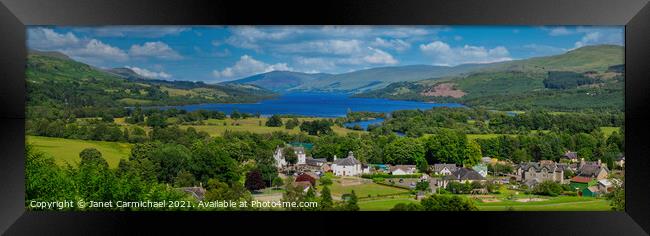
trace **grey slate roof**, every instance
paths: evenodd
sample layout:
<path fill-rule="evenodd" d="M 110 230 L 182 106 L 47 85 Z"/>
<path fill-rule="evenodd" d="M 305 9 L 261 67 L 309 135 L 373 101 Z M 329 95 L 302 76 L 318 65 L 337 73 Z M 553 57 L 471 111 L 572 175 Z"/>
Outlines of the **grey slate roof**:
<path fill-rule="evenodd" d="M 306 158 L 306 164 L 311 165 L 317 165 L 319 163 L 325 163 L 328 161 L 324 158 L 316 158 L 318 159 L 311 158 L 307 157 L 309 158 Z"/>
<path fill-rule="evenodd" d="M 568 159 L 577 159 L 577 153 L 575 152 L 567 152 L 562 156 Z"/>
<path fill-rule="evenodd" d="M 434 164 L 433 166 L 434 172 L 439 172 L 445 168 L 443 167 L 447 167 L 451 172 L 455 172 L 458 168 L 455 164 Z"/>
<path fill-rule="evenodd" d="M 524 170 L 527 170 L 532 167 L 535 171 L 540 172 L 540 171 L 553 172 L 559 172 L 563 170 L 564 170 L 564 168 L 556 163 L 551 161 L 541 161 L 539 162 L 534 162 L 522 163 L 518 165 L 518 168 L 520 168 Z"/>
<path fill-rule="evenodd" d="M 348 155 L 348 157 L 341 159 L 337 159 L 335 162 L 334 160 L 334 164 L 344 166 L 351 166 L 359 164 L 360 166 L 361 162 L 356 159 L 353 155 L 352 151 L 350 151 Z"/>
<path fill-rule="evenodd" d="M 348 157 L 348 158 L 339 159 L 334 162 L 334 164 L 342 166 L 352 166 L 354 165 L 361 164 L 356 158 L 352 157 Z"/>
<path fill-rule="evenodd" d="M 476 171 L 471 169 L 465 168 L 459 168 L 459 169 L 451 174 L 451 175 L 443 177 L 443 179 L 452 180 L 484 180 L 486 179 L 482 176 Z"/>
<path fill-rule="evenodd" d="M 596 177 L 603 167 L 605 171 L 609 172 L 608 168 L 606 166 L 602 166 L 597 164 L 584 164 L 577 170 L 577 174 L 578 176 L 587 177 Z"/>
<path fill-rule="evenodd" d="M 413 170 L 416 168 L 416 165 L 393 165 L 395 166 L 390 166 L 390 172 L 392 172 L 398 169 L 400 169 L 404 171 Z"/>

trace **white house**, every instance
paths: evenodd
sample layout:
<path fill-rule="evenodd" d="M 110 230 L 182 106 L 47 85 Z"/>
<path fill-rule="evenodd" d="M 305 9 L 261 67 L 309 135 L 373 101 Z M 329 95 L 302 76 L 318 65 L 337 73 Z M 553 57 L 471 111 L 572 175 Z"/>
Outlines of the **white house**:
<path fill-rule="evenodd" d="M 279 168 L 285 167 L 287 164 L 286 160 L 285 160 L 282 152 L 282 148 L 277 147 L 275 151 L 273 156 L 274 158 L 276 167 Z"/>
<path fill-rule="evenodd" d="M 362 174 L 363 172 L 361 163 L 353 156 L 353 152 L 351 150 L 347 157 L 342 159 L 337 159 L 335 155 L 334 161 L 331 167 L 332 172 L 337 176 L 357 176 Z"/>
<path fill-rule="evenodd" d="M 416 166 L 414 165 L 396 165 L 390 167 L 390 171 L 392 175 L 405 175 L 414 174 L 416 170 Z"/>
<path fill-rule="evenodd" d="M 458 167 L 454 164 L 434 164 L 433 168 L 433 172 L 438 175 L 450 175 L 458 169 Z"/>
<path fill-rule="evenodd" d="M 276 167 L 279 168 L 285 167 L 288 163 L 287 163 L 283 153 L 284 148 L 277 147 L 274 153 L 274 158 L 276 163 Z M 285 148 L 292 148 L 297 157 L 297 165 L 302 165 L 307 164 L 306 162 L 307 158 L 306 156 L 305 149 L 302 147 L 292 147 L 290 146 Z"/>

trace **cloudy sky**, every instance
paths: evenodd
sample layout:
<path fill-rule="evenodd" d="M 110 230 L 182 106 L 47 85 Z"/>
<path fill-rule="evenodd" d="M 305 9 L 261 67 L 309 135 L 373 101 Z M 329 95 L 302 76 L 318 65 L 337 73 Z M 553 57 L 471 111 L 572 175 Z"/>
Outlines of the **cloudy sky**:
<path fill-rule="evenodd" d="M 612 44 L 623 45 L 623 27 L 560 26 L 546 27 L 505 26 L 501 27 L 487 26 L 236 26 L 229 27 L 127 26 L 93 27 L 56 27 L 30 26 L 28 30 L 28 47 L 32 49 L 61 52 L 77 60 L 102 68 L 127 67 L 144 76 L 162 79 L 219 82 L 237 79 L 256 74 L 276 70 L 287 70 L 314 73 L 339 73 L 374 67 L 420 64 L 453 66 L 466 63 L 487 63 L 558 54 L 581 46 L 600 44 Z"/>

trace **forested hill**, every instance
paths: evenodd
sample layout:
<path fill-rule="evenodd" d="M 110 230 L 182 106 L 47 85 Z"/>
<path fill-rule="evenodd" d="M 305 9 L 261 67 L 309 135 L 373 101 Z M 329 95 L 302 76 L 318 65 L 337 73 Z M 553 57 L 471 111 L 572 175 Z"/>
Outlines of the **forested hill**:
<path fill-rule="evenodd" d="M 144 105 L 174 105 L 200 103 L 231 103 L 254 102 L 276 95 L 272 92 L 253 85 L 211 85 L 200 82 L 156 80 L 132 76 L 105 71 L 80 62 L 75 61 L 60 53 L 52 52 L 37 52 L 31 51 L 28 55 L 26 72 L 27 80 L 27 104 L 29 108 L 44 109 L 57 107 L 66 112 L 71 112 L 77 116 L 92 113 L 96 113 L 113 108 L 117 109 L 125 106 Z"/>
<path fill-rule="evenodd" d="M 472 106 L 503 110 L 524 110 L 532 108 L 544 108 L 563 111 L 589 109 L 623 110 L 624 102 L 623 92 L 624 88 L 623 61 L 624 48 L 620 46 L 608 45 L 582 47 L 560 55 L 527 59 L 494 64 L 466 76 L 461 76 L 443 79 L 429 79 L 411 82 L 402 82 L 390 84 L 385 88 L 359 94 L 355 96 L 366 97 L 441 102 L 457 102 Z"/>

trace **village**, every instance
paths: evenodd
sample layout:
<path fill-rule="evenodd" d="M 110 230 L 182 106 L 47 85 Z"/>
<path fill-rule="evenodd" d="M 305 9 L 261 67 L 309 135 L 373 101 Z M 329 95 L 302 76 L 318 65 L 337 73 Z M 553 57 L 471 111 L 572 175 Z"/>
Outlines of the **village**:
<path fill-rule="evenodd" d="M 340 200 L 350 191 L 355 190 L 360 199 L 362 210 L 390 210 L 395 203 L 414 202 L 432 194 L 455 194 L 468 196 L 481 204 L 485 204 L 484 210 L 512 210 L 512 207 L 498 208 L 499 204 L 511 201 L 515 203 L 544 202 L 555 203 L 553 197 L 541 196 L 531 192 L 536 186 L 550 181 L 563 186 L 564 190 L 558 194 L 559 198 L 573 198 L 576 204 L 580 203 L 576 198 L 585 199 L 585 210 L 590 210 L 589 206 L 593 200 L 601 199 L 615 188 L 622 185 L 622 180 L 617 176 L 622 176 L 626 158 L 622 156 L 615 161 L 616 170 L 610 170 L 605 164 L 599 161 L 586 161 L 578 157 L 576 152 L 567 151 L 561 158 L 560 162 L 545 160 L 517 164 L 488 157 L 483 157 L 480 164 L 473 166 L 462 166 L 446 163 L 434 163 L 425 172 L 412 165 L 366 164 L 356 159 L 351 150 L 346 157 L 332 157 L 332 162 L 322 158 L 313 158 L 307 154 L 309 145 L 289 144 L 284 147 L 277 147 L 273 156 L 278 172 L 283 180 L 292 179 L 290 184 L 306 192 L 311 189 L 318 193 L 321 189 L 318 183 L 321 178 L 332 178 L 333 200 Z M 279 201 L 282 197 L 283 191 L 281 187 L 272 187 L 253 194 L 255 200 L 268 201 Z M 295 154 L 295 164 L 286 159 L 287 150 Z M 363 209 L 367 201 L 368 207 Z"/>

